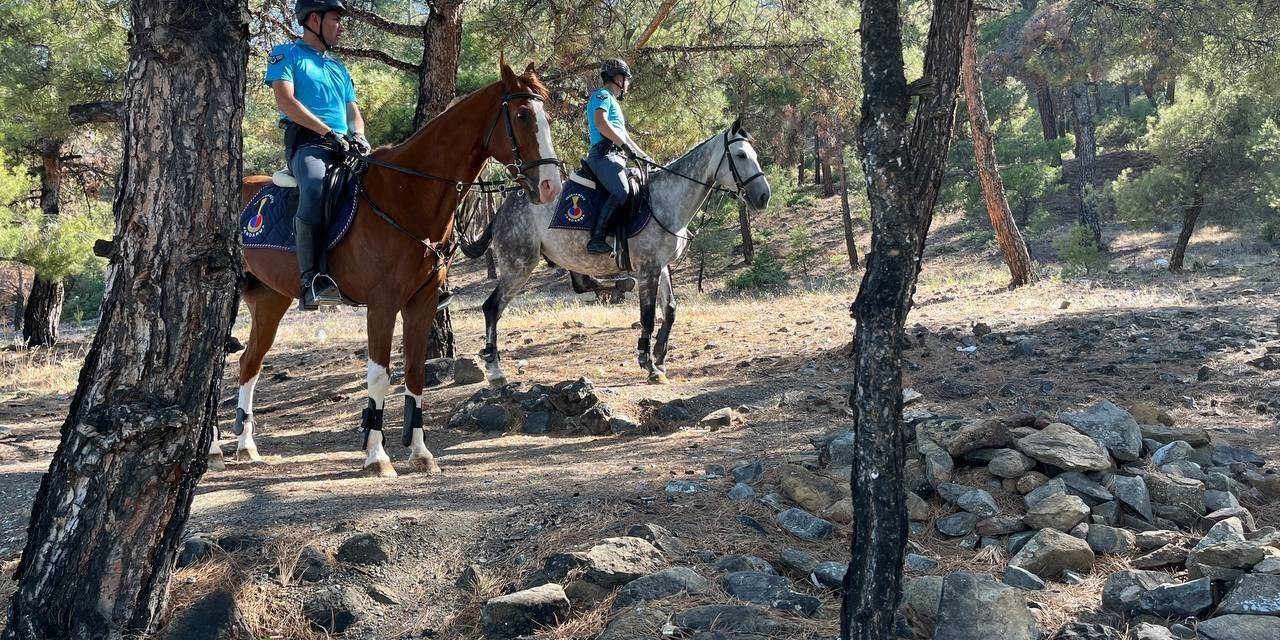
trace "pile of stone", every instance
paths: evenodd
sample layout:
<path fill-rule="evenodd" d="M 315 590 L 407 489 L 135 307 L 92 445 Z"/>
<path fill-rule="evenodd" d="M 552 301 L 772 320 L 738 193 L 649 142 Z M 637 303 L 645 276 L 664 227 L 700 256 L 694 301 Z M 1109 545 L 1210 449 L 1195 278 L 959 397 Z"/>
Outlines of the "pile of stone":
<path fill-rule="evenodd" d="M 1123 555 L 1136 570 L 1111 575 L 1103 601 L 1105 611 L 1162 620 L 1200 621 L 1199 637 L 1215 640 L 1247 640 L 1280 637 L 1280 531 L 1257 527 L 1248 505 L 1280 498 L 1280 476 L 1252 451 L 1216 443 L 1207 429 L 1176 425 L 1169 415 L 1146 406 L 1128 411 L 1106 400 L 1080 411 L 1052 417 L 1024 415 L 1009 418 L 951 419 L 918 412 L 913 416 L 913 457 L 906 463 L 909 517 L 914 535 L 937 534 L 973 551 L 995 546 L 1011 557 L 1002 582 L 1026 590 L 1044 589 L 1046 581 L 1083 582 L 1101 554 Z M 927 576 L 913 581 L 916 601 L 907 623 L 929 631 L 913 635 L 937 640 L 974 637 L 1035 638 L 1035 634 L 1013 633 L 1026 622 L 1018 605 L 1009 605 L 1010 614 L 997 621 L 958 629 L 946 623 L 948 594 L 941 576 Z M 835 433 L 819 443 L 828 475 L 842 476 L 852 460 L 852 433 Z M 996 585 L 956 578 L 956 593 L 982 592 L 970 604 L 1014 600 Z M 1108 630 L 1090 635 L 1079 629 L 1060 638 L 1111 637 Z M 920 572 L 928 563 L 908 562 L 907 570 Z"/>
<path fill-rule="evenodd" d="M 679 637 L 756 637 L 798 632 L 800 627 L 780 614 L 812 618 L 820 613 L 821 599 L 777 571 L 770 562 L 757 557 L 733 554 L 717 558 L 713 552 L 690 553 L 684 542 L 659 525 L 644 524 L 631 527 L 626 536 L 615 537 L 552 554 L 544 559 L 541 571 L 532 576 L 520 591 L 488 599 L 482 610 L 484 636 L 491 640 L 519 638 L 547 626 L 561 624 L 613 596 L 611 621 L 598 640 L 635 640 L 640 638 Z M 733 599 L 734 604 L 711 604 L 670 611 L 675 596 L 700 596 L 702 600 Z M 786 567 L 805 566 L 812 572 L 818 564 L 800 552 L 793 552 Z M 709 570 L 700 573 L 692 564 L 705 563 Z M 760 635 L 716 635 L 717 632 Z"/>
<path fill-rule="evenodd" d="M 522 383 L 512 383 L 504 386 L 481 389 L 468 398 L 453 414 L 448 423 L 448 427 L 494 433 L 519 432 L 534 435 L 553 433 L 601 435 L 633 435 L 651 431 L 632 417 L 615 411 L 599 397 L 592 381 L 585 377 L 552 385 L 533 384 L 526 389 Z"/>

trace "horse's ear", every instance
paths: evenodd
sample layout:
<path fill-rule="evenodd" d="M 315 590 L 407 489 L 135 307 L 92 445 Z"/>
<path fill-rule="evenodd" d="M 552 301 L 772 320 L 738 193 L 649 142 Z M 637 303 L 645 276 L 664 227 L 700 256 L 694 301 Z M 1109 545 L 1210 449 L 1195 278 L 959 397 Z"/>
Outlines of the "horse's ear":
<path fill-rule="evenodd" d="M 502 82 L 509 90 L 517 85 L 516 75 L 513 70 L 505 63 L 505 54 L 500 54 L 500 69 Z"/>
<path fill-rule="evenodd" d="M 733 122 L 730 128 L 731 133 L 735 134 L 741 132 L 741 118 L 739 115 Z"/>
<path fill-rule="evenodd" d="M 524 75 L 527 75 L 536 71 L 535 63 L 529 62 L 524 71 Z"/>

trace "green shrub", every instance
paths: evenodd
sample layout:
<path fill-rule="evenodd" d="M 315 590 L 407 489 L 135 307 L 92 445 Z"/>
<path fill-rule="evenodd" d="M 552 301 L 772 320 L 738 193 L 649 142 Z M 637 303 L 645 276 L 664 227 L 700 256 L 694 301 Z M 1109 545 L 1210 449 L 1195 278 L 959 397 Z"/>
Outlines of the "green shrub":
<path fill-rule="evenodd" d="M 739 290 L 760 290 L 775 289 L 785 287 L 787 280 L 787 275 L 773 251 L 768 246 L 764 246 L 756 253 L 752 264 L 746 269 L 728 281 L 727 286 L 732 289 Z"/>
<path fill-rule="evenodd" d="M 794 272 L 799 272 L 805 279 L 809 278 L 811 269 L 815 266 L 819 248 L 811 240 L 807 228 L 802 226 L 792 230 L 788 237 L 788 252 L 785 260 L 788 267 Z"/>
<path fill-rule="evenodd" d="M 1260 231 L 1260 236 L 1263 241 L 1270 244 L 1280 244 L 1280 218 L 1272 218 L 1262 225 Z"/>
<path fill-rule="evenodd" d="M 1092 232 L 1089 228 L 1082 225 L 1073 226 L 1067 234 L 1055 240 L 1053 244 L 1058 253 L 1061 260 L 1066 263 L 1068 272 L 1081 273 L 1096 273 L 1105 269 L 1107 262 L 1105 257 L 1094 240 Z"/>

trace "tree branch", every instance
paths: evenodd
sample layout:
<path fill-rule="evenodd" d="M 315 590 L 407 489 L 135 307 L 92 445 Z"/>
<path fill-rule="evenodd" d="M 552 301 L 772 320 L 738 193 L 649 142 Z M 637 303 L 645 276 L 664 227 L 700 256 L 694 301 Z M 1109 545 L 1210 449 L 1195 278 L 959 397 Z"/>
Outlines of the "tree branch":
<path fill-rule="evenodd" d="M 365 23 L 379 30 L 398 36 L 413 38 L 423 38 L 424 26 L 400 23 L 389 20 L 371 11 L 356 6 L 352 3 L 347 5 L 347 15 L 355 19 Z"/>
<path fill-rule="evenodd" d="M 123 101 L 100 101 L 68 106 L 68 117 L 71 123 L 78 126 L 93 123 L 115 123 L 120 121 L 123 116 Z"/>
<path fill-rule="evenodd" d="M 656 47 L 642 47 L 626 53 L 623 57 L 650 57 L 662 54 L 677 53 L 705 53 L 739 51 L 770 51 L 814 48 L 828 43 L 824 39 L 814 39 L 790 43 L 729 43 L 717 45 L 667 45 Z M 554 82 L 569 76 L 596 68 L 599 63 L 592 62 L 555 70 L 540 76 L 544 82 Z"/>
<path fill-rule="evenodd" d="M 664 0 L 654 17 L 641 35 L 631 49 L 639 49 L 645 46 L 656 31 L 671 12 L 678 0 Z"/>
<path fill-rule="evenodd" d="M 420 69 L 420 65 L 415 64 L 403 61 L 395 58 L 389 54 L 379 50 L 356 48 L 341 46 L 336 46 L 332 49 L 338 53 L 348 56 L 373 60 L 377 61 L 399 70 L 412 73 L 418 73 Z"/>

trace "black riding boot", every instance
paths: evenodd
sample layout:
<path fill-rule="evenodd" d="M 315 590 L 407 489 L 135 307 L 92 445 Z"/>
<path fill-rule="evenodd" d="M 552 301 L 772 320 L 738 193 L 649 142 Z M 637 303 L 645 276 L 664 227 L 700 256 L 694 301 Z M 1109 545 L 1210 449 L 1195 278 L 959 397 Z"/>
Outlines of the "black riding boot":
<path fill-rule="evenodd" d="M 320 225 L 305 222 L 295 217 L 295 238 L 301 276 L 301 289 L 298 308 L 305 310 L 316 310 L 322 305 L 341 304 L 341 297 L 336 285 L 331 278 L 320 269 L 320 256 L 325 248 L 325 237 Z"/>
<path fill-rule="evenodd" d="M 606 238 L 610 229 L 610 223 L 614 213 L 621 203 L 615 197 L 611 195 L 602 206 L 593 226 L 591 238 L 586 247 L 588 253 L 597 254 L 612 254 L 615 248 L 607 242 Z"/>

